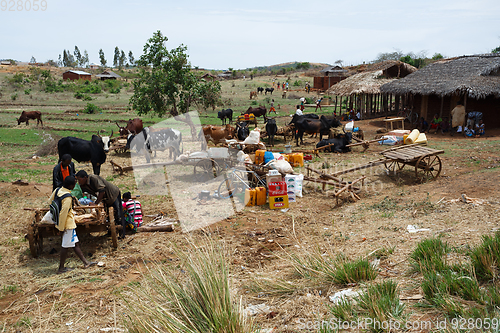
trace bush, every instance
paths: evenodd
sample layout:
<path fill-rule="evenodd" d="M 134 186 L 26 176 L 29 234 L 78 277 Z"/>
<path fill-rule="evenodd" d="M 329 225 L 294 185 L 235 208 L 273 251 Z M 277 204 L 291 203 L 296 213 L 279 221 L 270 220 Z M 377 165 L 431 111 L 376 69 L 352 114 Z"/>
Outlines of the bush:
<path fill-rule="evenodd" d="M 11 95 L 11 99 L 14 101 L 17 99 L 18 95 L 19 94 L 15 93 Z"/>
<path fill-rule="evenodd" d="M 84 112 L 88 114 L 91 114 L 98 113 L 102 112 L 102 109 L 99 107 L 91 103 L 87 103 L 86 107 L 81 111 Z"/>
<path fill-rule="evenodd" d="M 47 93 L 62 92 L 64 91 L 64 87 L 63 86 L 62 81 L 54 82 L 56 81 L 51 80 L 47 80 L 45 83 L 45 87 L 44 91 Z"/>
<path fill-rule="evenodd" d="M 31 91 L 31 89 L 25 89 L 24 91 L 25 95 L 30 95 Z"/>

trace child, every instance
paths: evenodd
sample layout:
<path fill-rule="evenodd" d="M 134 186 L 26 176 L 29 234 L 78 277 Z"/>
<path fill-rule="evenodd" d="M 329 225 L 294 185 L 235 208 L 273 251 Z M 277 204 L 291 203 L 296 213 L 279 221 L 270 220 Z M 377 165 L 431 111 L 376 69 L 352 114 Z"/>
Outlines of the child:
<path fill-rule="evenodd" d="M 270 106 L 269 115 L 271 112 L 275 112 L 273 113 L 277 114 L 276 109 L 274 107 L 274 100 L 273 98 L 271 104 L 270 102 Z"/>
<path fill-rule="evenodd" d="M 321 104 L 323 97 L 322 97 L 316 101 L 316 107 L 315 112 L 318 108 L 318 106 L 321 112 L 322 108 L 321 110 Z"/>
<path fill-rule="evenodd" d="M 143 222 L 141 205 L 139 201 L 133 200 L 131 197 L 131 192 L 127 192 L 123 194 L 123 207 L 129 214 L 132 218 L 132 223 L 133 223 L 135 227 L 139 227 L 142 223 Z"/>
<path fill-rule="evenodd" d="M 60 255 L 60 264 L 57 273 L 60 274 L 73 270 L 64 266 L 68 253 L 69 248 L 73 248 L 75 252 L 84 265 L 84 269 L 96 264 L 96 262 L 90 262 L 86 260 L 79 246 L 79 240 L 76 234 L 76 227 L 72 206 L 72 197 L 68 196 L 61 201 L 61 207 L 59 217 L 59 223 L 55 226 L 62 234 L 62 247 Z M 63 181 L 63 188 L 56 188 L 50 197 L 49 202 L 53 201 L 57 192 L 58 197 L 61 197 L 66 194 L 70 194 L 76 184 L 76 180 L 74 176 L 67 176 Z"/>
<path fill-rule="evenodd" d="M 485 125 L 482 120 L 479 120 L 477 124 L 476 125 L 476 138 L 477 138 L 485 134 Z"/>
<path fill-rule="evenodd" d="M 428 125 L 427 121 L 422 117 L 420 118 L 422 119 L 420 119 L 418 128 L 420 132 L 425 133 L 427 131 Z"/>
<path fill-rule="evenodd" d="M 450 122 L 447 117 L 443 117 L 443 120 L 441 124 L 441 133 L 445 134 L 444 133 L 449 131 L 450 129 Z"/>

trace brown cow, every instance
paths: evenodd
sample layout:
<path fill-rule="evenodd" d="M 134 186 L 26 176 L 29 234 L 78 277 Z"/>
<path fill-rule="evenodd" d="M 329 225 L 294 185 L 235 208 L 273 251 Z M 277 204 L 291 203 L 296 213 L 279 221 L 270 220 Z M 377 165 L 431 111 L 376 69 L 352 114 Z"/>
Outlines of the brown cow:
<path fill-rule="evenodd" d="M 249 107 L 248 110 L 241 114 L 249 114 L 253 113 L 255 117 L 258 117 L 263 116 L 265 120 L 266 119 L 267 119 L 266 115 L 267 111 L 265 107 L 263 106 L 256 107 L 258 108 Z"/>
<path fill-rule="evenodd" d="M 250 94 L 250 99 L 254 98 L 253 97 L 257 98 L 257 91 L 251 91 Z"/>
<path fill-rule="evenodd" d="M 143 122 L 140 118 L 137 118 L 133 119 L 129 119 L 128 123 L 127 123 L 126 127 L 121 127 L 117 122 L 116 124 L 119 128 L 119 130 L 120 136 L 132 134 L 136 135 L 142 131 L 144 127 L 143 126 Z"/>
<path fill-rule="evenodd" d="M 29 123 L 30 118 L 32 120 L 36 119 L 37 121 L 37 127 L 40 122 L 43 128 L 43 122 L 41 118 L 41 112 L 39 111 L 27 111 L 29 112 L 24 111 L 23 110 L 21 116 L 17 119 L 18 123 L 19 126 L 21 124 L 19 123 L 25 122 L 27 126 Z"/>
<path fill-rule="evenodd" d="M 232 139 L 235 135 L 235 128 L 228 124 L 224 126 L 217 126 L 209 125 L 203 126 L 202 130 L 205 141 L 202 145 L 202 149 L 205 149 L 208 142 L 211 141 L 216 145 L 222 142 L 225 142 L 225 139 Z M 201 131 L 200 134 L 201 137 Z"/>

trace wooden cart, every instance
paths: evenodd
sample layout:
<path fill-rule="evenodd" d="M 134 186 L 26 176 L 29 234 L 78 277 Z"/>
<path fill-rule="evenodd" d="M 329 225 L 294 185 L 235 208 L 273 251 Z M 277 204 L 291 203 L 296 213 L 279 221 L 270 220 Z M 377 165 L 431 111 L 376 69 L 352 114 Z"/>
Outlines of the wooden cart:
<path fill-rule="evenodd" d="M 422 146 L 418 144 L 411 144 L 385 150 L 380 153 L 383 157 L 383 158 L 369 162 L 367 164 L 344 170 L 332 174 L 332 176 L 337 176 L 343 174 L 384 164 L 389 174 L 395 174 L 401 170 L 407 165 L 413 166 L 415 169 L 415 176 L 419 182 L 424 182 L 436 179 L 440 174 L 442 167 L 442 162 L 438 155 L 443 154 L 444 150 L 438 150 Z"/>
<path fill-rule="evenodd" d="M 111 222 L 113 214 L 113 207 L 105 208 L 102 204 L 95 206 L 77 206 L 73 207 L 74 213 L 81 212 L 86 210 L 95 209 L 95 216 L 81 219 L 75 219 L 77 226 L 77 234 L 81 235 L 86 233 L 107 231 L 110 233 L 113 247 L 117 248 L 118 245 L 117 230 L 121 230 L 122 226 L 118 226 Z M 36 258 L 42 253 L 43 247 L 43 239 L 47 237 L 54 237 L 60 233 L 53 223 L 45 223 L 41 222 L 43 215 L 50 209 L 46 208 L 36 208 L 38 209 L 25 208 L 25 210 L 33 210 L 35 213 L 34 220 L 28 228 L 27 237 L 31 254 Z"/>

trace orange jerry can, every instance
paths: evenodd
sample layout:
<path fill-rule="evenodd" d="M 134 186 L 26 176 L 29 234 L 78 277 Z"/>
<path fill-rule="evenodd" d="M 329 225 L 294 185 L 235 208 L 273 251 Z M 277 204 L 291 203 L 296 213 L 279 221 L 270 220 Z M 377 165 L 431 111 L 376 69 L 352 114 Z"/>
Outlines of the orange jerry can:
<path fill-rule="evenodd" d="M 293 153 L 291 157 L 290 158 L 291 162 L 290 163 L 293 167 L 297 167 L 298 166 L 302 167 L 304 166 L 304 162 L 303 153 Z"/>
<path fill-rule="evenodd" d="M 256 187 L 256 205 L 258 206 L 267 204 L 266 203 L 267 195 L 265 187 Z"/>
<path fill-rule="evenodd" d="M 245 199 L 244 197 L 245 206 L 255 206 L 256 202 L 256 190 L 254 189 L 246 189 L 245 192 Z"/>
<path fill-rule="evenodd" d="M 266 150 L 256 150 L 255 153 L 255 164 L 262 164 L 264 161 L 264 157 Z"/>

